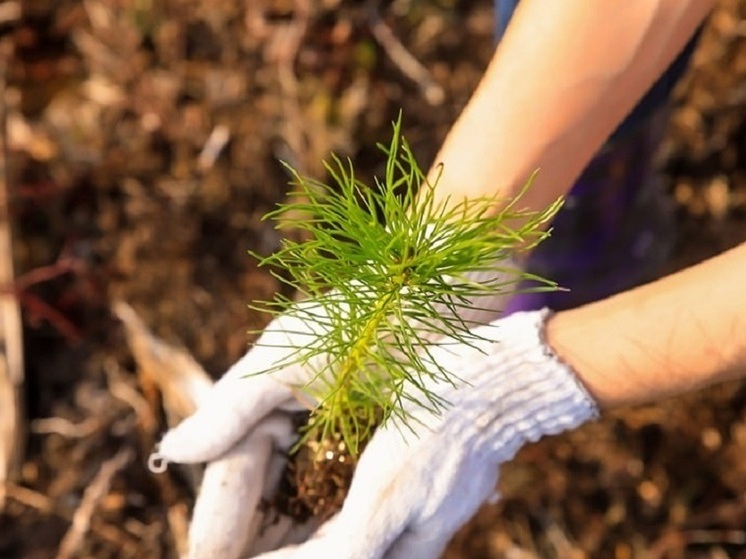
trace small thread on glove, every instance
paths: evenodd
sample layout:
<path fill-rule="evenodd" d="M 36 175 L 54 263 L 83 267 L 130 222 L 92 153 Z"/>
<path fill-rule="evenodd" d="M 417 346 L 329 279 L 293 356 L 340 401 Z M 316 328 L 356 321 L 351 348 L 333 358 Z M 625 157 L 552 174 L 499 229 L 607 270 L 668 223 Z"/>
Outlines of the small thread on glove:
<path fill-rule="evenodd" d="M 156 451 L 150 454 L 147 460 L 148 468 L 152 473 L 159 474 L 165 472 L 169 464 L 168 460 L 164 457 L 156 450 Z"/>

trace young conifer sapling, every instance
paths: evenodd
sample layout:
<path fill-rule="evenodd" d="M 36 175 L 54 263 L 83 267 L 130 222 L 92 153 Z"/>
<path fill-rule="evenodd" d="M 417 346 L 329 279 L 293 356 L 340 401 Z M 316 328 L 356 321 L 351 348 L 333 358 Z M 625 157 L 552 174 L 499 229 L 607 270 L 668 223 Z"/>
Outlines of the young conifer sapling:
<path fill-rule="evenodd" d="M 406 427 L 408 419 L 402 404 L 407 400 L 437 412 L 448 405 L 429 390 L 427 379 L 453 383 L 454 372 L 444 370 L 428 359 L 427 347 L 440 337 L 468 345 L 477 341 L 471 324 L 459 318 L 460 310 L 481 296 L 515 290 L 522 279 L 534 280 L 535 289 L 556 289 L 552 282 L 511 268 L 501 281 L 496 274 L 480 276 L 493 278 L 481 282 L 473 279 L 499 266 L 512 252 L 529 249 L 546 237 L 546 224 L 560 207 L 560 201 L 540 211 L 520 209 L 520 196 L 506 204 L 492 198 L 455 200 L 436 198 L 437 181 L 428 181 L 401 132 L 400 119 L 393 124 L 393 138 L 388 146 L 378 145 L 386 159 L 385 174 L 369 185 L 357 178 L 351 161 L 334 157 L 326 166 L 332 185 L 302 176 L 291 168 L 294 202 L 283 204 L 265 217 L 277 220 L 279 227 L 291 227 L 304 233 L 302 242 L 286 238 L 276 253 L 259 259 L 261 265 L 285 270 L 277 275 L 307 302 L 299 306 L 293 299 L 280 296 L 255 308 L 275 314 L 292 314 L 315 326 L 316 339 L 306 347 L 293 348 L 291 356 L 277 363 L 268 373 L 295 363 L 313 367 L 308 384 L 297 387 L 316 402 L 302 431 L 301 442 L 331 440 L 341 441 L 354 459 L 377 426 L 394 416 Z"/>

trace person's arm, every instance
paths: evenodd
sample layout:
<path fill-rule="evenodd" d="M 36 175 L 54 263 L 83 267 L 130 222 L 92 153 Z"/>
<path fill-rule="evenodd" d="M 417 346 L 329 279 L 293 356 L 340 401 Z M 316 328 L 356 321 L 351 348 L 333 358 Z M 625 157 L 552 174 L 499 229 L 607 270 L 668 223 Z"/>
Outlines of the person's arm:
<path fill-rule="evenodd" d="M 679 394 L 732 378 L 746 375 L 746 242 L 740 246 L 702 263 L 657 281 L 586 306 L 558 313 L 548 322 L 546 334 L 548 343 L 575 372 L 602 408 L 654 402 L 670 395 Z"/>
<path fill-rule="evenodd" d="M 565 193 L 590 159 L 629 111 L 674 59 L 712 8 L 715 0 L 574 0 L 570 2 L 547 2 L 543 0 L 522 0 L 479 86 L 451 130 L 434 162 L 431 179 L 443 170 L 436 190 L 439 196 L 455 200 L 497 195 L 504 199 L 514 198 L 533 171 L 540 170 L 536 181 L 523 200 L 528 208 L 542 209 Z"/>

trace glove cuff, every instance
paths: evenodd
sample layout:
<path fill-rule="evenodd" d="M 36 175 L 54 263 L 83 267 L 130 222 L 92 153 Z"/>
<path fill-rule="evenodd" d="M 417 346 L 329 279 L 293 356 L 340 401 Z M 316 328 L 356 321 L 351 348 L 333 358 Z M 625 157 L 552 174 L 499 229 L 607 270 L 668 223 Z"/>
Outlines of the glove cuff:
<path fill-rule="evenodd" d="M 557 432 L 575 427 L 587 421 L 598 419 L 600 412 L 596 401 L 588 391 L 570 365 L 563 361 L 546 341 L 546 323 L 554 313 L 550 309 L 544 308 L 531 314 L 527 319 L 530 332 L 536 331 L 537 350 L 542 353 L 547 365 L 545 377 L 549 384 L 545 387 L 537 377 L 535 387 L 535 397 L 536 407 L 530 408 L 536 415 L 537 420 L 547 429 L 552 430 L 556 424 Z M 543 405 L 554 410 L 550 417 L 544 417 L 542 413 Z"/>
<path fill-rule="evenodd" d="M 469 438 L 474 437 L 473 444 L 485 447 L 498 463 L 510 460 L 524 443 L 535 441 L 546 435 L 553 435 L 576 427 L 599 416 L 598 406 L 571 368 L 561 360 L 547 344 L 545 338 L 545 323 L 552 313 L 547 308 L 539 311 L 517 313 L 476 330 L 481 339 L 462 355 L 447 355 L 446 361 L 454 357 L 453 366 L 441 360 L 441 365 L 452 371 L 466 371 L 461 379 L 470 387 L 455 391 L 450 401 L 452 413 L 449 428 Z"/>

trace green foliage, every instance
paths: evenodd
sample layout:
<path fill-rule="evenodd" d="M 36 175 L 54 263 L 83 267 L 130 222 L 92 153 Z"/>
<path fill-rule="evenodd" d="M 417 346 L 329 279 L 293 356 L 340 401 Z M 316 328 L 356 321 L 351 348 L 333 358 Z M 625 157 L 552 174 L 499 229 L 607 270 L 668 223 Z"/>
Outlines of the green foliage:
<path fill-rule="evenodd" d="M 376 425 L 392 416 L 402 416 L 405 399 L 437 412 L 446 405 L 425 385 L 429 378 L 452 383 L 454 372 L 443 370 L 429 358 L 428 345 L 432 339 L 444 336 L 459 343 L 473 344 L 476 339 L 469 326 L 457 315 L 476 297 L 514 288 L 517 281 L 530 276 L 511 269 L 508 280 L 475 281 L 466 276 L 493 269 L 513 251 L 532 247 L 546 236 L 543 226 L 559 208 L 559 202 L 540 212 L 519 210 L 516 199 L 498 211 L 495 199 L 440 201 L 435 197 L 436 184 L 429 183 L 400 132 L 400 123 L 396 121 L 390 146 L 379 146 L 386 156 L 386 174 L 371 187 L 357 179 L 351 162 L 335 158 L 326 166 L 334 186 L 301 176 L 292 169 L 295 202 L 282 205 L 266 216 L 305 233 L 306 241 L 286 239 L 278 252 L 261 260 L 260 265 L 278 266 L 287 272 L 277 276 L 314 304 L 301 306 L 282 296 L 262 306 L 272 314 L 291 313 L 316 326 L 318 337 L 309 347 L 296 348 L 289 361 L 309 366 L 315 362 L 314 379 L 301 389 L 320 402 L 310 415 L 306 437 L 323 437 L 331 430 L 339 433 L 354 456 Z M 533 277 L 544 290 L 556 288 L 552 282 Z M 286 359 L 271 370 L 289 365 Z"/>

